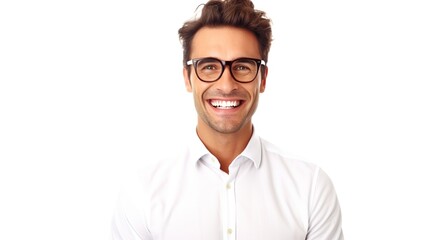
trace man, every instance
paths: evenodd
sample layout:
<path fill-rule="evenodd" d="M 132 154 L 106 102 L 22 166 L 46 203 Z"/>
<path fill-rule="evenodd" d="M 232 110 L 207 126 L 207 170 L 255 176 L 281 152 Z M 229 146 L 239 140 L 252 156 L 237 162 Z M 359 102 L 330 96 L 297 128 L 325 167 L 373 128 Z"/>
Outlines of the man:
<path fill-rule="evenodd" d="M 154 162 L 153 167 L 144 169 L 136 180 L 131 183 L 121 197 L 113 223 L 113 239 L 118 240 L 204 240 L 234 239 L 239 240 L 342 240 L 341 212 L 334 188 L 328 176 L 319 168 L 311 163 L 285 158 L 275 146 L 258 136 L 252 123 L 252 117 L 257 108 L 259 96 L 265 89 L 268 71 L 267 63 L 271 40 L 271 30 L 270 21 L 262 11 L 255 10 L 251 0 L 211 0 L 205 4 L 199 18 L 185 23 L 179 32 L 183 47 L 183 75 L 187 90 L 193 94 L 195 107 L 198 114 L 196 132 L 191 133 L 188 147 L 183 149 L 183 153 L 172 153 L 173 157 Z"/>

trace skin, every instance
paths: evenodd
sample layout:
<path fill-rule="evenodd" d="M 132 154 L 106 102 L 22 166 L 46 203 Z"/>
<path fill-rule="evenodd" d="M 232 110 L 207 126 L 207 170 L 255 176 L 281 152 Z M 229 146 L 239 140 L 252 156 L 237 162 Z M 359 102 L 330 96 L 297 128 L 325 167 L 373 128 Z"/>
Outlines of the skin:
<path fill-rule="evenodd" d="M 195 107 L 198 114 L 197 129 L 198 136 L 207 148 L 219 161 L 224 172 L 228 173 L 228 167 L 233 160 L 243 151 L 251 137 L 253 129 L 252 121 L 252 117 L 257 108 L 259 96 L 265 89 L 268 68 L 263 77 L 260 70 L 255 80 L 249 83 L 240 83 L 234 80 L 229 71 L 229 67 L 226 68 L 221 78 L 217 81 L 212 83 L 201 82 L 196 75 L 193 67 L 191 67 L 191 73 L 189 76 L 186 67 L 182 70 L 187 91 L 193 93 Z M 233 60 L 242 57 L 256 58 L 260 59 L 261 57 L 259 50 L 258 40 L 253 33 L 247 30 L 228 26 L 220 27 L 205 27 L 200 29 L 195 35 L 192 44 L 190 59 L 205 57 L 214 57 L 223 60 Z M 213 107 L 211 103 L 213 100 L 228 101 L 237 101 L 240 103 L 237 107 L 231 108 L 219 108 Z"/>

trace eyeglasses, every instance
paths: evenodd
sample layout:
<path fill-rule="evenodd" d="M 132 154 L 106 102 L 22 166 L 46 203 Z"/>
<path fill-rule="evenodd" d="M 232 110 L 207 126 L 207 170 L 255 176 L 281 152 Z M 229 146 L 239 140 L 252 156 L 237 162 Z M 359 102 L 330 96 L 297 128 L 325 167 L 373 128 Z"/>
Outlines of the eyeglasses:
<path fill-rule="evenodd" d="M 186 62 L 187 65 L 193 65 L 197 76 L 201 81 L 206 82 L 212 82 L 216 81 L 220 79 L 225 69 L 225 66 L 229 66 L 232 77 L 238 82 L 245 83 L 252 82 L 256 77 L 258 73 L 259 69 L 261 65 L 266 65 L 265 61 L 260 59 L 248 58 L 239 58 L 232 61 L 226 61 L 220 60 L 216 58 L 209 57 L 207 58 L 202 58 L 192 59 Z"/>

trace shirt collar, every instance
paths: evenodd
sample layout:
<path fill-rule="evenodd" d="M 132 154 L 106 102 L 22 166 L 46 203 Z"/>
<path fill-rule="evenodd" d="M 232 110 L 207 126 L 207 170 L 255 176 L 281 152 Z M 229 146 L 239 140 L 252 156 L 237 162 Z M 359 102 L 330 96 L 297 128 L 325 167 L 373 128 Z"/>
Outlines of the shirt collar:
<path fill-rule="evenodd" d="M 198 136 L 198 135 L 195 129 L 190 142 L 189 155 L 191 160 L 195 162 L 197 162 L 201 159 L 207 155 L 211 155 L 211 154 L 202 142 Z"/>
<path fill-rule="evenodd" d="M 262 145 L 260 137 L 255 133 L 255 129 L 253 127 L 253 132 L 251 138 L 248 143 L 246 147 L 243 151 L 237 158 L 241 156 L 251 160 L 256 168 L 259 168 L 262 160 Z M 189 154 L 191 160 L 196 162 L 208 155 L 212 155 L 211 154 L 202 142 L 198 136 L 195 129 L 195 131 L 192 138 L 190 143 Z"/>
<path fill-rule="evenodd" d="M 255 132 L 255 129 L 253 129 L 253 133 L 252 136 L 243 152 L 239 155 L 249 159 L 252 160 L 256 168 L 259 168 L 262 160 L 262 146 L 260 138 Z"/>

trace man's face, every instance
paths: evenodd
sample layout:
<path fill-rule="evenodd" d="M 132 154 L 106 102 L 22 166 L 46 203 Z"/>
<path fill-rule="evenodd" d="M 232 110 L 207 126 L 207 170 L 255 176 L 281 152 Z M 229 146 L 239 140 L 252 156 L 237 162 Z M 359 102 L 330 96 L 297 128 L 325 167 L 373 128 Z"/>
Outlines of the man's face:
<path fill-rule="evenodd" d="M 262 76 L 260 69 L 256 78 L 252 82 L 246 83 L 242 83 L 235 81 L 230 72 L 230 67 L 226 66 L 223 74 L 220 79 L 214 82 L 207 83 L 199 80 L 196 74 L 193 66 L 191 66 L 191 73 L 189 78 L 185 68 L 184 73 L 185 83 L 188 91 L 193 93 L 195 106 L 198 114 L 198 130 L 207 132 L 213 130 L 219 133 L 228 134 L 235 133 L 244 128 L 251 128 L 251 119 L 257 107 L 259 94 L 263 92 L 265 88 L 265 80 L 266 76 Z M 232 27 L 204 27 L 195 34 L 192 45 L 191 59 L 210 57 L 228 61 L 243 57 L 261 59 L 257 38 L 252 33 L 246 30 Z"/>

